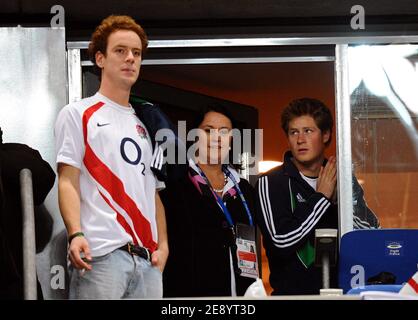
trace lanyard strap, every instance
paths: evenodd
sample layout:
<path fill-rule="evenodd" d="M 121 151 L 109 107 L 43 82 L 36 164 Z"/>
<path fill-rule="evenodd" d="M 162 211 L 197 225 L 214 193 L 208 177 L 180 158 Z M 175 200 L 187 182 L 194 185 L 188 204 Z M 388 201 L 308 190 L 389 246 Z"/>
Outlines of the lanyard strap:
<path fill-rule="evenodd" d="M 234 227 L 234 223 L 228 209 L 226 207 L 222 200 L 219 196 L 213 189 L 208 179 L 204 173 L 198 165 L 196 163 L 196 166 L 198 170 L 199 175 L 204 179 L 213 195 L 218 205 L 221 209 L 230 227 Z"/>
<path fill-rule="evenodd" d="M 228 178 L 229 177 L 231 179 L 238 193 L 246 211 L 247 215 L 249 220 L 250 226 L 253 226 L 253 221 L 251 213 L 247 202 L 245 199 L 244 195 L 239 186 L 235 178 L 227 167 L 226 166 L 223 168 Z"/>
<path fill-rule="evenodd" d="M 234 225 L 231 214 L 230 213 L 220 196 L 214 191 L 208 179 L 204 173 L 198 165 L 196 164 L 197 169 L 198 167 L 199 174 L 206 182 L 214 197 L 220 207 L 228 222 L 230 226 L 231 227 L 235 226 Z M 253 226 L 253 220 L 247 203 L 242 192 L 237 183 L 236 180 L 231 173 L 227 167 L 223 167 L 223 171 L 232 181 L 238 193 L 246 211 L 250 224 L 250 226 Z"/>

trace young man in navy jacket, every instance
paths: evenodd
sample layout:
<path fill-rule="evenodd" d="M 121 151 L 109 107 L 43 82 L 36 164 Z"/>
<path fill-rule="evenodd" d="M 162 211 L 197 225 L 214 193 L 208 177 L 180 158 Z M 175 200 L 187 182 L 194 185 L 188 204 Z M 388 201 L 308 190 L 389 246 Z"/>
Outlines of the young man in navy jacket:
<path fill-rule="evenodd" d="M 263 240 L 270 267 L 270 283 L 273 289 L 273 295 L 312 294 L 318 294 L 321 287 L 322 279 L 321 269 L 314 266 L 314 241 L 315 229 L 326 228 L 338 229 L 338 210 L 336 200 L 336 159 L 333 155 L 329 159 L 325 159 L 325 149 L 331 142 L 333 122 L 332 116 L 328 108 L 319 100 L 307 98 L 293 100 L 285 109 L 281 116 L 281 125 L 287 137 L 290 150 L 285 153 L 283 165 L 268 172 L 260 177 L 257 183 L 257 220 L 263 235 Z M 376 217 L 366 205 L 363 196 L 363 191 L 355 178 L 353 178 L 353 194 L 357 201 L 354 212 L 354 228 L 379 228 L 379 223 Z M 330 283 L 331 287 L 337 287 L 337 276 L 335 268 L 331 268 L 331 276 Z"/>

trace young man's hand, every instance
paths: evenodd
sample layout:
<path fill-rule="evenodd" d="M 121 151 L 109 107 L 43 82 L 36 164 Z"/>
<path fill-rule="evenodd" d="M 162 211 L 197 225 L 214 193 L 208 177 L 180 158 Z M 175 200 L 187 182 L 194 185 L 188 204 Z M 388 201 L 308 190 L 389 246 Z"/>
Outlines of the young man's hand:
<path fill-rule="evenodd" d="M 164 269 L 167 261 L 168 255 L 169 253 L 168 248 L 160 248 L 158 249 L 152 253 L 151 260 L 152 265 L 158 267 L 161 272 L 163 272 Z"/>
<path fill-rule="evenodd" d="M 85 261 L 90 261 L 91 259 L 90 249 L 87 240 L 83 237 L 75 237 L 71 242 L 69 250 L 69 257 L 72 264 L 76 269 L 82 269 L 91 270 L 92 266 Z M 83 259 L 80 254 L 81 252 L 85 255 Z"/>
<path fill-rule="evenodd" d="M 326 167 L 321 167 L 319 174 L 317 185 L 317 189 L 316 191 L 321 193 L 325 195 L 330 201 L 332 197 L 336 186 L 337 171 L 336 162 L 336 158 L 332 155 L 325 166 Z"/>

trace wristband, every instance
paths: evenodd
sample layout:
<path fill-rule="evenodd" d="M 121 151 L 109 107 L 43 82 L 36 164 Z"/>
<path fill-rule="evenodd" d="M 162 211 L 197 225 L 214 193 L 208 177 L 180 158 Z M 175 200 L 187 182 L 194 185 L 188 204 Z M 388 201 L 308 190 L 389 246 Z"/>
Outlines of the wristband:
<path fill-rule="evenodd" d="M 68 243 L 71 244 L 71 242 L 75 237 L 79 237 L 80 236 L 84 237 L 84 233 L 82 232 L 77 232 L 69 236 Z"/>

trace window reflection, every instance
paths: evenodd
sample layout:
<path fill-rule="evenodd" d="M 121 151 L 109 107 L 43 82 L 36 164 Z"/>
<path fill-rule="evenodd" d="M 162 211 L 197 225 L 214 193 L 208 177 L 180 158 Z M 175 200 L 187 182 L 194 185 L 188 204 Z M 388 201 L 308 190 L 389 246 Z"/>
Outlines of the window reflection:
<path fill-rule="evenodd" d="M 374 46 L 358 46 L 349 48 L 349 74 L 350 82 L 352 121 L 352 150 L 353 168 L 358 179 L 362 181 L 362 186 L 368 206 L 376 213 L 383 228 L 418 228 L 418 203 L 415 199 L 418 191 L 418 45 L 376 45 Z"/>

